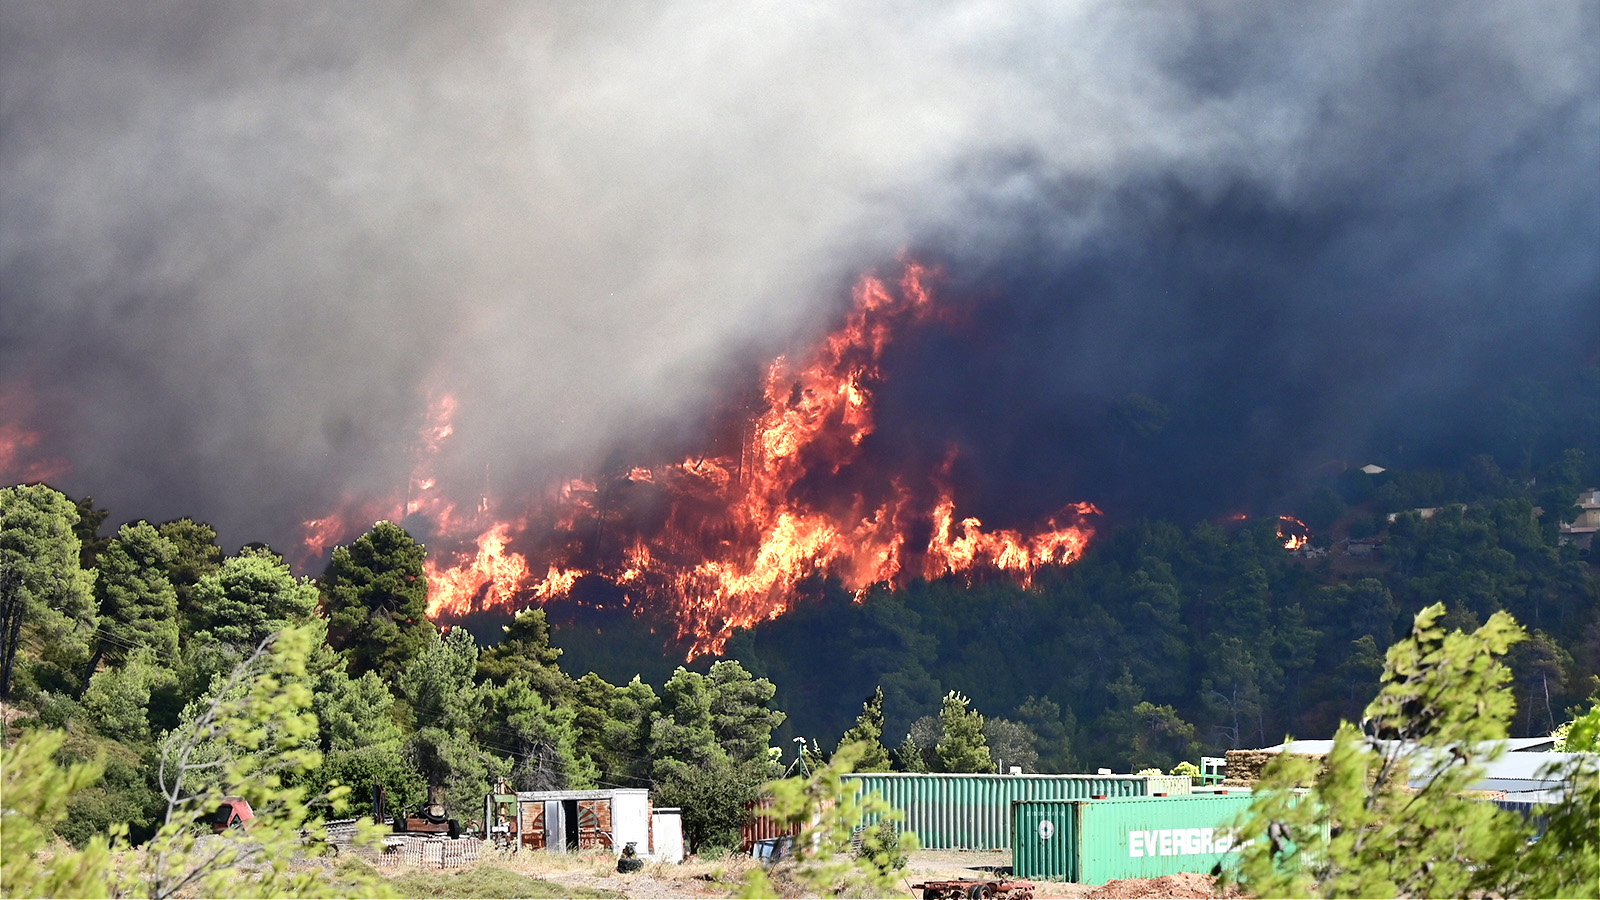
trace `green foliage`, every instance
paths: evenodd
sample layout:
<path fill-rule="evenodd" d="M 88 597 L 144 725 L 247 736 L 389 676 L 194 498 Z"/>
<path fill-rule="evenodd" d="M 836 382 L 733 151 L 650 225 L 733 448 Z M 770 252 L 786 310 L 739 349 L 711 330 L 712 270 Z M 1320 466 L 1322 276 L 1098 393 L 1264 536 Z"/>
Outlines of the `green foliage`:
<path fill-rule="evenodd" d="M 663 687 L 658 711 L 651 720 L 650 741 L 653 773 L 662 805 L 683 806 L 686 837 L 692 846 L 736 846 L 746 804 L 775 772 L 768 748 L 772 730 L 782 721 L 783 714 L 765 707 L 776 691 L 769 680 L 753 678 L 737 661 L 724 660 L 713 665 L 707 676 L 679 667 Z"/>
<path fill-rule="evenodd" d="M 225 561 L 217 572 L 202 577 L 192 593 L 197 611 L 196 624 L 200 627 L 195 639 L 201 642 L 215 641 L 246 653 L 268 636 L 286 627 L 303 624 L 316 613 L 317 595 L 314 585 L 296 577 L 280 557 L 268 550 L 247 548 Z"/>
<path fill-rule="evenodd" d="M 1006 773 L 1013 767 L 1019 767 L 1024 773 L 1033 774 L 1039 772 L 1038 736 L 1024 724 L 1000 717 L 990 717 L 985 720 L 983 731 L 986 743 L 998 769 Z"/>
<path fill-rule="evenodd" d="M 786 718 L 785 713 L 768 708 L 776 692 L 775 686 L 765 678 L 755 678 L 736 660 L 723 660 L 712 665 L 707 678 L 710 695 L 710 724 L 718 744 L 736 762 L 758 762 L 765 759 L 773 730 Z"/>
<path fill-rule="evenodd" d="M 109 669 L 98 672 L 91 678 L 82 700 L 83 709 L 91 715 L 101 733 L 119 740 L 136 743 L 146 742 L 152 737 L 149 710 L 153 690 L 176 685 L 177 677 L 171 671 L 159 665 L 155 651 L 141 647 L 129 656 L 121 669 Z"/>
<path fill-rule="evenodd" d="M 892 896 L 900 891 L 900 874 L 907 856 L 918 847 L 915 833 L 897 831 L 893 823 L 903 818 L 874 791 L 860 797 L 844 787 L 843 776 L 851 773 L 862 754 L 863 744 L 855 743 L 842 746 L 830 763 L 805 778 L 784 779 L 770 784 L 774 818 L 787 824 L 804 826 L 795 845 L 794 877 L 808 890 L 824 897 L 853 896 L 879 897 Z M 764 897 L 776 895 L 761 869 L 753 869 L 742 896 Z M 856 852 L 851 844 L 859 833 L 860 851 Z"/>
<path fill-rule="evenodd" d="M 1037 771 L 1049 773 L 1069 773 L 1079 771 L 1080 767 L 1072 746 L 1073 716 L 1070 710 L 1064 712 L 1060 706 L 1048 697 L 1028 696 L 1016 709 L 1015 718 L 1035 735 L 1035 745 L 1039 758 Z"/>
<path fill-rule="evenodd" d="M 140 522 L 123 526 L 97 557 L 98 576 L 94 593 L 99 607 L 98 654 L 114 664 L 120 664 L 134 649 L 147 648 L 165 659 L 175 658 L 178 647 L 177 596 L 166 570 L 177 550 L 148 523 Z"/>
<path fill-rule="evenodd" d="M 454 816 L 459 811 L 481 809 L 482 802 L 491 785 L 510 774 L 511 761 L 487 752 L 468 734 L 426 725 L 410 735 L 405 741 L 403 755 L 414 771 L 420 773 L 424 786 L 437 785 L 446 788 L 446 803 Z M 391 798 L 391 809 L 411 808 L 423 798 L 407 798 L 402 803 L 396 795 Z"/>
<path fill-rule="evenodd" d="M 330 626 L 330 642 L 348 658 L 353 676 L 375 670 L 389 683 L 426 648 L 433 625 L 426 619 L 427 581 L 424 569 L 425 549 L 397 524 L 381 522 L 348 546 L 335 547 L 320 586 Z"/>
<path fill-rule="evenodd" d="M 551 705 L 535 690 L 527 676 L 517 675 L 502 686 L 489 688 L 490 719 L 496 726 L 494 743 L 512 752 L 511 782 L 516 790 L 560 790 L 593 788 L 598 774 L 589 757 L 578 753 L 579 732 L 575 722 L 576 710 L 571 704 Z"/>
<path fill-rule="evenodd" d="M 1600 699 L 1591 698 L 1591 707 L 1587 712 L 1558 727 L 1552 734 L 1558 739 L 1553 751 L 1562 752 L 1600 753 Z"/>
<path fill-rule="evenodd" d="M 908 733 L 894 754 L 899 772 L 920 773 L 929 771 L 923 748 L 919 747 L 912 735 Z"/>
<path fill-rule="evenodd" d="M 375 672 L 368 672 L 356 679 L 349 678 L 343 659 L 316 674 L 313 702 L 319 725 L 321 745 L 325 751 L 352 750 L 375 744 L 397 741 L 403 736 L 400 727 L 391 714 L 395 699 Z"/>
<path fill-rule="evenodd" d="M 105 762 L 98 760 L 61 766 L 52 759 L 65 741 L 65 733 L 42 729 L 22 735 L 14 744 L 0 751 L 0 783 L 4 786 L 0 815 L 0 893 L 10 897 L 109 897 L 115 893 L 110 838 L 107 834 L 91 838 L 80 851 L 48 853 L 55 839 L 53 828 L 68 815 L 70 798 L 99 781 Z"/>
<path fill-rule="evenodd" d="M 1417 615 L 1411 636 L 1390 648 L 1379 694 L 1369 705 L 1361 726 L 1342 725 L 1321 773 L 1309 759 L 1284 755 L 1267 768 L 1249 813 L 1241 819 L 1236 842 L 1241 848 L 1237 876 L 1249 892 L 1265 896 L 1335 896 L 1408 896 L 1527 895 L 1574 896 L 1573 891 L 1594 891 L 1597 850 L 1592 787 L 1579 789 L 1588 796 L 1558 814 L 1560 855 L 1526 845 L 1532 834 L 1520 818 L 1462 793 L 1479 778 L 1493 740 L 1504 737 L 1512 710 L 1508 670 L 1497 660 L 1525 634 L 1509 615 L 1498 612 L 1473 634 L 1442 629 L 1443 607 L 1435 604 Z M 1543 856 L 1539 873 L 1529 869 L 1528 856 Z M 1309 785 L 1303 798 L 1294 790 Z"/>
<path fill-rule="evenodd" d="M 517 676 L 523 677 L 546 700 L 552 702 L 572 695 L 572 683 L 559 668 L 558 661 L 563 651 L 550 645 L 550 630 L 545 610 L 541 608 L 530 608 L 518 612 L 511 623 L 503 627 L 505 636 L 500 643 L 484 650 L 478 658 L 478 678 L 502 685 Z"/>
<path fill-rule="evenodd" d="M 849 744 L 859 744 L 863 746 L 855 771 L 862 772 L 889 772 L 892 767 L 889 753 L 882 743 L 884 721 L 883 708 L 883 693 L 880 686 L 863 704 L 863 710 L 855 725 L 842 736 L 839 743 L 840 747 Z"/>
<path fill-rule="evenodd" d="M 123 826 L 113 826 L 111 834 L 88 837 L 84 849 L 42 855 L 52 827 L 69 813 L 71 800 L 93 786 L 105 768 L 104 762 L 59 765 L 52 757 L 63 741 L 59 732 L 35 731 L 4 752 L 5 807 L 0 812 L 0 853 L 4 853 L 3 889 L 10 896 L 109 896 L 122 893 L 163 899 L 181 894 L 231 897 L 384 895 L 384 887 L 375 879 L 357 879 L 335 887 L 317 869 L 292 866 L 305 838 L 326 839 L 317 820 L 304 820 L 308 799 L 300 788 L 283 787 L 283 777 L 303 773 L 320 762 L 304 667 L 315 641 L 311 630 L 288 630 L 266 641 L 226 678 L 219 678 L 209 699 L 194 703 L 182 726 L 165 736 L 157 769 L 165 804 L 164 824 L 139 850 L 122 848 Z M 193 822 L 229 795 L 247 798 L 257 815 L 248 831 L 202 836 Z M 338 792 L 320 799 L 338 806 Z"/>
<path fill-rule="evenodd" d="M 199 613 L 192 592 L 203 577 L 215 573 L 220 567 L 223 557 L 223 550 L 217 543 L 217 533 L 211 526 L 188 518 L 184 518 L 161 524 L 157 529 L 161 536 L 170 544 L 174 551 L 167 564 L 166 574 L 176 593 L 179 613 L 184 623 L 184 633 L 191 634 L 198 630 Z"/>
<path fill-rule="evenodd" d="M 349 804 L 345 814 L 351 816 L 373 816 L 373 788 L 375 784 L 383 786 L 393 812 L 420 804 L 426 795 L 426 786 L 422 775 L 407 757 L 403 741 L 397 738 L 358 747 L 335 749 L 324 753 L 320 767 L 304 777 L 303 782 L 312 790 L 325 791 L 336 785 L 349 786 Z"/>
<path fill-rule="evenodd" d="M 985 718 L 970 706 L 970 699 L 952 690 L 946 695 L 940 715 L 942 736 L 935 749 L 941 772 L 972 773 L 992 772 L 994 767 L 984 730 Z"/>
<path fill-rule="evenodd" d="M 0 488 L 0 601 L 21 615 L 20 643 L 24 646 L 39 648 L 36 658 L 25 661 L 16 647 L 6 648 L 16 658 L 17 681 L 25 680 L 21 669 L 31 664 L 51 671 L 25 677 L 31 684 L 52 680 L 62 687 L 74 683 L 90 655 L 90 640 L 95 627 L 94 572 L 80 568 L 80 540 L 74 529 L 80 519 L 77 506 L 64 495 L 42 484 Z M 0 631 L 0 643 L 10 636 Z"/>
<path fill-rule="evenodd" d="M 128 839 L 136 844 L 146 841 L 153 835 L 165 809 L 164 801 L 151 786 L 147 777 L 148 761 L 129 747 L 110 739 L 71 735 L 56 756 L 55 762 L 62 765 L 99 760 L 104 763 L 104 773 L 100 780 L 72 794 L 68 802 L 68 813 L 56 826 L 56 832 L 79 850 L 89 847 L 96 837 L 104 838 L 116 830 L 126 827 Z"/>
<path fill-rule="evenodd" d="M 410 717 L 417 727 L 436 727 L 453 732 L 467 733 L 480 726 L 484 715 L 484 692 L 474 683 L 479 651 L 473 637 L 464 629 L 456 628 L 443 635 L 431 629 L 414 661 L 393 679 L 395 693 L 406 705 Z"/>
<path fill-rule="evenodd" d="M 575 724 L 580 734 L 578 746 L 597 768 L 599 777 L 610 784 L 649 785 L 651 773 L 649 751 L 652 716 L 660 704 L 654 689 L 636 676 L 625 686 L 613 686 L 592 671 L 574 683 Z"/>
<path fill-rule="evenodd" d="M 681 807 L 686 842 L 691 851 L 703 855 L 721 850 L 735 850 L 741 845 L 741 830 L 746 814 L 746 806 L 755 799 L 774 774 L 774 768 L 768 760 L 736 762 L 724 754 L 710 756 L 706 762 L 695 766 L 674 766 L 658 781 L 651 801 L 665 807 Z"/>

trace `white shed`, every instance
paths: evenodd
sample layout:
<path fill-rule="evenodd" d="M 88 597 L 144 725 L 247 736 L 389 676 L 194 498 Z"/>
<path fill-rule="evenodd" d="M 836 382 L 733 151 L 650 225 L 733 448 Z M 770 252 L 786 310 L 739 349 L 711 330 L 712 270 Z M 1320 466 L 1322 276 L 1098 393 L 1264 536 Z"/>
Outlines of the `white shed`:
<path fill-rule="evenodd" d="M 656 848 L 659 844 L 679 861 L 682 857 L 681 817 L 653 815 L 648 789 L 617 789 L 520 792 L 515 793 L 517 809 L 513 844 L 516 848 L 560 852 L 604 848 L 619 856 L 627 844 L 632 843 L 638 855 L 653 858 L 663 858 Z M 665 833 L 658 836 L 654 825 L 663 822 Z"/>

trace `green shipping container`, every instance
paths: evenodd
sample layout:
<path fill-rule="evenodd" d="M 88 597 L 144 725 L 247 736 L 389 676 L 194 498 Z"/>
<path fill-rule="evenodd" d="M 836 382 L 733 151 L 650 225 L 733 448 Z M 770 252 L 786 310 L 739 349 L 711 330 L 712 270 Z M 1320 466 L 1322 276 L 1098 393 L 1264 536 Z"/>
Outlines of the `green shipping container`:
<path fill-rule="evenodd" d="M 1164 797 L 1141 797 L 1080 801 L 1018 802 L 1014 808 L 1013 870 L 1017 877 L 1096 884 L 1123 878 L 1148 878 L 1184 872 L 1208 872 L 1231 857 L 1230 825 L 1252 802 L 1249 792 Z"/>
<path fill-rule="evenodd" d="M 922 848 L 940 850 L 1011 849 L 1013 831 L 1012 804 L 1021 801 L 1088 799 L 1097 795 L 1109 797 L 1136 797 L 1154 793 L 1188 791 L 1190 783 L 1188 778 L 1165 776 L 1109 775 L 1038 775 L 862 773 L 845 776 L 844 787 L 855 789 L 857 798 L 873 790 L 905 815 L 900 827 L 915 832 Z"/>

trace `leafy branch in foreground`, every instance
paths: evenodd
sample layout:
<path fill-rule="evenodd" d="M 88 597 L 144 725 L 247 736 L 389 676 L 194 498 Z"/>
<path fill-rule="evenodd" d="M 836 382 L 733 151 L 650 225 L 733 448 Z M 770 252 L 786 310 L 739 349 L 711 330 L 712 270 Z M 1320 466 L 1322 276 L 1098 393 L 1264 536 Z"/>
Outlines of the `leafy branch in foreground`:
<path fill-rule="evenodd" d="M 320 819 L 306 816 L 313 803 L 339 809 L 349 788 L 332 786 L 323 795 L 308 799 L 306 787 L 284 783 L 315 770 L 321 759 L 305 664 L 318 637 L 313 627 L 289 628 L 265 640 L 226 677 L 217 678 L 208 697 L 191 704 L 181 725 L 163 738 L 158 779 L 167 804 L 165 823 L 143 847 L 126 848 L 125 830 L 93 839 L 85 850 L 41 854 L 51 843 L 50 827 L 63 818 L 70 795 L 94 783 L 99 773 L 96 763 L 62 768 L 52 758 L 63 737 L 47 730 L 19 741 L 5 755 L 4 892 L 7 896 L 136 896 L 163 899 L 179 895 L 243 897 L 385 895 L 381 882 L 333 885 L 319 867 L 295 864 L 327 838 Z M 199 820 L 229 797 L 244 798 L 256 813 L 247 827 L 213 835 Z M 370 843 L 379 839 L 375 826 L 362 836 Z"/>
<path fill-rule="evenodd" d="M 859 743 L 841 746 L 827 765 L 815 770 L 809 778 L 790 778 L 771 783 L 774 818 L 790 825 L 805 825 L 795 844 L 795 861 L 790 872 L 803 886 L 823 897 L 850 896 L 881 897 L 899 893 L 900 872 L 908 855 L 918 847 L 915 833 L 897 831 L 894 824 L 903 816 L 874 791 L 859 797 L 843 785 L 843 776 L 851 773 L 869 747 Z M 760 868 L 750 871 L 742 895 L 748 897 L 774 897 L 777 891 Z M 869 825 L 857 836 L 858 824 Z"/>
<path fill-rule="evenodd" d="M 1240 819 L 1236 844 L 1242 848 L 1234 878 L 1259 896 L 1595 896 L 1600 858 L 1595 812 L 1600 793 L 1593 757 L 1575 757 L 1565 772 L 1569 789 L 1564 801 L 1545 809 L 1545 833 L 1536 841 L 1536 825 L 1466 792 L 1502 749 L 1514 704 L 1507 683 L 1511 674 L 1498 660 L 1525 632 L 1507 613 L 1499 612 L 1474 633 L 1448 632 L 1439 624 L 1445 608 L 1437 603 L 1418 613 L 1410 636 L 1389 648 L 1380 692 L 1368 707 L 1360 728 L 1344 722 L 1320 772 L 1312 759 L 1283 754 L 1264 771 L 1250 810 Z"/>

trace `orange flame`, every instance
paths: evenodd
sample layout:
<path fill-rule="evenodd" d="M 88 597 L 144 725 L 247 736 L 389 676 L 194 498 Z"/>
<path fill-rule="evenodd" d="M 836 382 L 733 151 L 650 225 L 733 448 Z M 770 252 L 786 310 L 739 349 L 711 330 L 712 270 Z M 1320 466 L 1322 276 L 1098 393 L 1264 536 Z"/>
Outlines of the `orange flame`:
<path fill-rule="evenodd" d="M 44 437 L 43 433 L 26 428 L 22 423 L 32 418 L 37 404 L 31 390 L 21 382 L 0 386 L 0 483 L 10 484 L 52 481 L 66 476 L 71 470 L 70 463 L 59 457 L 37 457 L 37 449 Z"/>
<path fill-rule="evenodd" d="M 1084 521 L 1099 512 L 1087 502 L 1070 506 L 1037 535 L 1008 530 L 986 532 L 976 518 L 957 519 L 952 491 L 944 487 L 930 510 L 897 477 L 881 487 L 885 499 L 871 500 L 858 491 L 816 500 L 800 489 L 803 480 L 840 473 L 861 459 L 863 441 L 874 431 L 873 390 L 882 380 L 882 357 L 900 325 L 927 317 L 933 309 L 926 267 L 909 262 L 896 291 L 872 275 L 861 279 L 853 292 L 854 306 L 842 328 L 827 336 L 799 366 L 781 357 L 767 368 L 757 409 L 741 427 L 737 451 L 654 466 L 632 466 L 623 475 L 568 479 L 520 519 L 495 521 L 487 497 L 474 514 L 461 516 L 438 495 L 430 466 L 452 432 L 453 398 L 435 398 L 423 431 L 404 511 L 427 516 L 438 534 L 461 545 L 454 553 L 429 552 L 429 616 L 451 620 L 487 610 L 513 611 L 527 604 L 569 597 L 581 578 L 600 578 L 616 586 L 636 609 L 651 605 L 673 617 L 691 655 L 720 652 L 732 632 L 785 613 L 803 579 L 825 571 L 861 598 L 873 584 L 898 583 L 914 575 L 936 578 L 988 569 L 1009 573 L 1026 584 L 1041 565 L 1070 563 L 1081 556 L 1094 531 Z M 917 521 L 933 524 L 925 547 L 907 544 Z M 322 547 L 330 517 L 305 523 Z M 657 509 L 652 521 L 642 525 L 634 509 Z M 525 552 L 541 559 L 535 568 Z"/>
<path fill-rule="evenodd" d="M 529 569 L 524 556 L 506 549 L 514 525 L 507 523 L 498 523 L 477 538 L 477 551 L 471 558 L 448 568 L 441 568 L 435 559 L 429 559 L 425 565 L 429 588 L 427 613 L 430 618 L 437 617 L 443 609 L 471 609 L 473 605 L 488 607 L 508 608 L 515 605 L 517 596 L 529 578 Z"/>
<path fill-rule="evenodd" d="M 1284 540 L 1284 548 L 1291 550 L 1303 549 L 1309 545 L 1309 527 L 1299 519 L 1289 516 L 1279 516 L 1278 536 Z"/>

